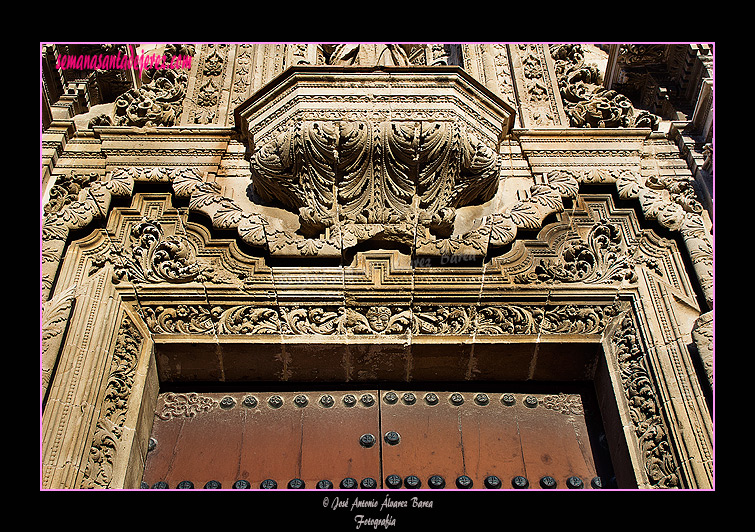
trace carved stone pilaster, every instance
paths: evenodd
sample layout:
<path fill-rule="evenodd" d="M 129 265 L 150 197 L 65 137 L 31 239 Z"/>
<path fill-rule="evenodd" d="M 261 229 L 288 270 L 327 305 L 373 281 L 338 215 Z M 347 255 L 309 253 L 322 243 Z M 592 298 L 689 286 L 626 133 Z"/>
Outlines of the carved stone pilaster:
<path fill-rule="evenodd" d="M 113 470 L 116 457 L 119 452 L 126 419 L 127 409 L 135 379 L 139 357 L 141 334 L 127 316 L 123 321 L 119 330 L 110 367 L 99 418 L 96 424 L 92 444 L 89 451 L 80 488 L 108 488 L 113 480 Z"/>
<path fill-rule="evenodd" d="M 550 52 L 547 45 L 519 43 L 508 46 L 513 75 L 519 107 L 519 116 L 522 126 L 526 128 L 545 127 L 568 127 L 568 122 L 560 98 L 556 74 Z"/>
<path fill-rule="evenodd" d="M 640 336 L 631 313 L 626 313 L 611 336 L 611 344 L 614 350 L 613 354 L 620 370 L 621 381 L 639 451 L 639 458 L 642 462 L 643 472 L 649 487 L 656 488 L 677 488 L 682 487 L 678 463 L 673 451 L 674 447 L 669 438 L 669 432 L 664 419 L 661 401 L 652 376 L 648 371 L 645 360 L 646 356 Z"/>

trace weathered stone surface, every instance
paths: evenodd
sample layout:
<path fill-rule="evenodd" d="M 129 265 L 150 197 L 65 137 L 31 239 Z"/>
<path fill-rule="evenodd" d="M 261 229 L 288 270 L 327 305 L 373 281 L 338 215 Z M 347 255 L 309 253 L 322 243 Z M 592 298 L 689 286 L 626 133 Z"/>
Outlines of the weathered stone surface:
<path fill-rule="evenodd" d="M 642 99 L 627 107 L 618 95 L 599 90 L 595 67 L 609 69 L 608 79 L 616 83 L 617 48 L 601 67 L 588 66 L 579 45 L 496 44 L 434 45 L 272 44 L 196 45 L 190 70 L 165 76 L 145 73 L 143 89 L 114 96 L 111 119 L 83 120 L 83 93 L 98 86 L 94 77 L 80 83 L 75 101 L 59 92 L 43 137 L 42 200 L 42 488 L 115 488 L 139 486 L 159 391 L 166 386 L 318 386 L 328 383 L 357 389 L 376 382 L 425 383 L 516 382 L 526 387 L 543 382 L 594 382 L 619 485 L 644 488 L 710 488 L 713 484 L 712 424 L 706 394 L 712 388 L 714 286 L 711 219 L 694 188 L 712 167 L 695 164 L 694 146 L 676 136 L 683 123 L 668 124 L 669 100 L 645 111 L 660 113 L 658 122 L 641 113 Z M 166 100 L 137 121 L 117 101 L 159 98 Z M 672 72 L 682 50 L 667 48 L 651 60 Z M 690 122 L 687 136 L 708 134 L 702 114 Z M 642 50 L 626 48 L 621 56 L 622 69 Z M 624 113 L 610 121 L 615 106 Z M 609 54 L 593 46 L 592 55 Z"/>

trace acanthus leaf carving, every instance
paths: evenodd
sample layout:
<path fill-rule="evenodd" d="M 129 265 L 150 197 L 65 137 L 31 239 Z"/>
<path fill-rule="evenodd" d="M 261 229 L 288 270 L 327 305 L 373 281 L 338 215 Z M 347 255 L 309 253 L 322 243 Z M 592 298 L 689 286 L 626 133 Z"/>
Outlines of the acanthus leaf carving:
<path fill-rule="evenodd" d="M 86 489 L 97 488 L 108 488 L 112 480 L 113 465 L 118 451 L 118 446 L 123 434 L 123 427 L 125 423 L 127 409 L 138 361 L 138 352 L 142 337 L 137 328 L 129 318 L 124 317 L 117 338 L 100 413 L 100 417 L 96 424 L 93 441 L 88 455 L 81 487 Z"/>
<path fill-rule="evenodd" d="M 413 246 L 415 224 L 421 224 L 440 238 L 448 238 L 452 232 L 455 208 L 491 199 L 498 187 L 500 164 L 499 155 L 478 140 L 474 134 L 459 124 L 442 122 L 360 121 L 325 122 L 321 121 L 298 121 L 281 132 L 270 142 L 257 148 L 250 161 L 255 192 L 265 201 L 281 204 L 299 215 L 299 238 L 292 234 L 285 243 L 277 243 L 272 252 L 294 243 L 290 239 L 301 239 L 296 248 L 312 255 L 323 246 L 323 239 L 314 239 L 328 230 L 343 238 L 335 247 L 379 235 L 384 239 L 403 241 Z M 408 231 L 400 230 L 403 225 L 411 227 Z"/>
<path fill-rule="evenodd" d="M 132 243 L 128 251 L 117 245 L 112 245 L 104 252 L 93 259 L 90 274 L 104 266 L 109 261 L 113 266 L 113 281 L 117 283 L 124 279 L 132 283 L 151 283 L 164 282 L 181 283 L 195 281 L 199 282 L 212 280 L 212 267 L 203 266 L 197 261 L 193 248 L 185 237 L 178 235 L 164 235 L 160 221 L 143 219 L 132 227 L 131 233 Z"/>
<path fill-rule="evenodd" d="M 578 282 L 591 283 L 636 282 L 635 261 L 627 250 L 622 247 L 623 239 L 619 227 L 604 220 L 600 220 L 592 226 L 585 241 L 579 238 L 571 238 L 562 245 L 559 255 L 559 261 L 555 263 L 550 260 L 541 260 L 532 272 L 515 276 L 515 282 L 522 284 L 537 282 L 558 282 L 573 283 Z"/>
<path fill-rule="evenodd" d="M 669 440 L 669 436 L 662 417 L 658 398 L 652 379 L 643 362 L 645 354 L 633 319 L 629 313 L 619 317 L 619 323 L 611 337 L 611 342 L 615 351 L 614 355 L 619 365 L 621 379 L 629 409 L 629 413 L 642 455 L 644 469 L 651 486 L 655 488 L 676 488 L 680 486 L 680 478 Z"/>

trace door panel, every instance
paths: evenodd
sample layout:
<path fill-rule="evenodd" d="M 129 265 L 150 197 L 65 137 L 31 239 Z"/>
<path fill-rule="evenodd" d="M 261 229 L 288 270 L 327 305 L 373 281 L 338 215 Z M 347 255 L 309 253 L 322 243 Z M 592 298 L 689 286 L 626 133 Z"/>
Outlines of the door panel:
<path fill-rule="evenodd" d="M 397 487 L 385 482 L 389 474 L 402 478 L 401 488 L 511 488 L 515 477 L 527 478 L 530 488 L 540 488 L 542 477 L 552 477 L 551 487 L 591 487 L 591 479 L 602 475 L 604 486 L 612 473 L 607 452 L 595 443 L 601 424 L 585 414 L 582 394 L 439 392 L 370 389 L 345 391 L 184 394 L 161 394 L 152 435 L 155 446 L 148 454 L 143 479 L 148 487 L 162 480 L 172 489 L 182 481 L 190 481 L 197 490 L 213 479 L 228 489 L 238 480 L 246 480 L 250 488 L 259 488 L 266 479 L 274 480 L 277 488 L 284 489 L 293 478 L 304 482 L 299 487 L 314 488 L 325 479 L 338 489 L 344 479 L 374 479 L 376 488 Z M 420 486 L 407 482 L 409 476 L 418 478 Z M 486 484 L 486 479 L 498 478 L 498 485 Z M 466 477 L 466 484 L 457 484 L 458 477 Z"/>
<path fill-rule="evenodd" d="M 473 488 L 483 488 L 487 477 L 493 475 L 503 482 L 521 476 L 530 480 L 550 476 L 563 488 L 567 478 L 575 476 L 587 482 L 597 475 L 579 395 L 559 396 L 536 394 L 506 394 L 507 401 L 502 400 L 503 394 L 445 392 L 433 394 L 429 402 L 423 393 L 416 393 L 414 401 L 399 400 L 390 405 L 383 400 L 382 415 L 383 431 L 396 431 L 400 437 L 396 445 L 384 445 L 383 452 L 384 471 L 402 476 L 414 475 L 425 481 L 435 474 L 443 477 L 445 488 L 457 488 L 456 479 L 463 476 L 471 478 Z"/>
<path fill-rule="evenodd" d="M 365 446 L 359 440 L 366 433 L 377 439 L 379 420 L 376 390 L 302 394 L 301 393 L 163 394 L 160 398 L 152 434 L 155 448 L 148 453 L 143 482 L 150 486 L 162 481 L 174 489 L 181 481 L 191 481 L 195 488 L 201 488 L 210 480 L 218 481 L 223 488 L 230 488 L 238 480 L 247 480 L 252 488 L 258 488 L 264 480 L 273 479 L 279 488 L 285 488 L 292 479 L 303 480 L 305 488 L 314 488 L 320 480 L 329 479 L 337 486 L 343 478 L 350 477 L 360 480 L 369 476 L 379 482 L 380 476 L 379 445 Z"/>

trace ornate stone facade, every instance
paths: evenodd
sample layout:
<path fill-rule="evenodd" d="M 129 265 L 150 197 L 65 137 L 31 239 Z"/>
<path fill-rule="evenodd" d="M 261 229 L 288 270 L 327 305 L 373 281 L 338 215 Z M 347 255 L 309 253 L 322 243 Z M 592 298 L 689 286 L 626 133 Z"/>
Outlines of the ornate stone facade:
<path fill-rule="evenodd" d="M 191 56 L 190 68 L 76 72 L 56 66 L 58 56 L 93 51 L 55 44 L 42 45 L 41 294 L 41 488 L 140 488 L 155 419 L 224 407 L 201 394 L 174 396 L 159 409 L 167 384 L 239 386 L 274 383 L 302 388 L 326 382 L 359 389 L 366 383 L 520 383 L 587 382 L 595 389 L 618 488 L 714 489 L 712 405 L 714 384 L 714 263 L 712 229 L 712 45 L 374 44 L 167 44 L 148 51 L 168 57 Z M 569 412 L 575 407 L 556 392 L 541 399 L 544 408 Z M 522 354 L 502 363 L 501 349 Z M 130 44 L 124 54 L 145 51 Z"/>

